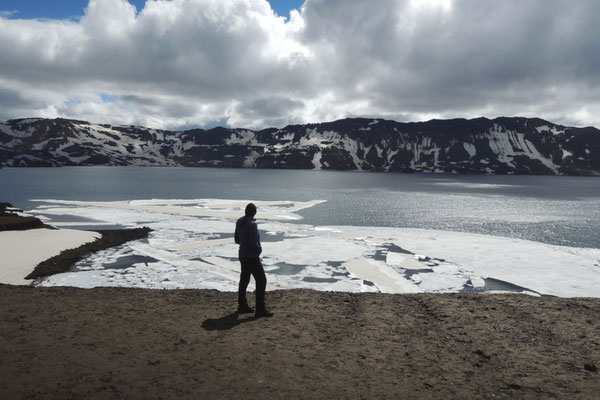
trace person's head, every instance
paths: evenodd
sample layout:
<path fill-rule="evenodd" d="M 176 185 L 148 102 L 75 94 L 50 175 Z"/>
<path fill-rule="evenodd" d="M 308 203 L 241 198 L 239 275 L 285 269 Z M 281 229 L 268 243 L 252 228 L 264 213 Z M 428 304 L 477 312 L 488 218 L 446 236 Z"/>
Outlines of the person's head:
<path fill-rule="evenodd" d="M 256 214 L 257 210 L 256 206 L 252 203 L 248 203 L 245 209 L 245 216 L 249 217 L 250 218 L 254 218 L 254 217 Z"/>

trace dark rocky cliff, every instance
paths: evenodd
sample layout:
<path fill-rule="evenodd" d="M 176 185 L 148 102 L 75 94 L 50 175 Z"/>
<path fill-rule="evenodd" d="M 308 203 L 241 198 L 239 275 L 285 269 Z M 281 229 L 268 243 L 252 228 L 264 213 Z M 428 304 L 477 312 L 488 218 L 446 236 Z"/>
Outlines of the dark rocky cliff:
<path fill-rule="evenodd" d="M 24 167 L 29 166 L 96 165 L 139 165 L 315 169 L 424 172 L 587 175 L 600 175 L 600 131 L 594 127 L 580 128 L 566 127 L 536 118 L 503 117 L 491 120 L 486 118 L 442 120 L 433 120 L 425 122 L 403 123 L 388 120 L 355 118 L 317 124 L 291 125 L 281 129 L 272 128 L 258 131 L 222 128 L 169 131 L 130 126 L 97 125 L 82 121 L 60 119 L 20 119 L 0 123 L 0 166 Z"/>

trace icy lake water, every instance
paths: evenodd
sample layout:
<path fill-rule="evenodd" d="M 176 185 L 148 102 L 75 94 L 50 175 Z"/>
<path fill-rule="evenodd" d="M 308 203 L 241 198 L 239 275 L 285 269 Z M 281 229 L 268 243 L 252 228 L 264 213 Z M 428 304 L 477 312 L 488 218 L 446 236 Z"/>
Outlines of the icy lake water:
<path fill-rule="evenodd" d="M 600 296 L 600 179 L 587 177 L 503 176 L 269 170 L 130 167 L 71 167 L 63 168 L 0 169 L 1 201 L 8 201 L 61 227 L 91 228 L 150 226 L 155 230 L 149 239 L 102 252 L 76 266 L 75 271 L 48 278 L 42 285 L 64 284 L 87 287 L 104 285 L 167 288 L 197 287 L 235 290 L 237 275 L 236 247 L 231 240 L 233 225 L 246 200 L 259 202 L 259 226 L 265 250 L 263 259 L 272 289 L 302 287 L 329 290 L 398 292 L 478 292 L 505 291 L 568 296 Z"/>

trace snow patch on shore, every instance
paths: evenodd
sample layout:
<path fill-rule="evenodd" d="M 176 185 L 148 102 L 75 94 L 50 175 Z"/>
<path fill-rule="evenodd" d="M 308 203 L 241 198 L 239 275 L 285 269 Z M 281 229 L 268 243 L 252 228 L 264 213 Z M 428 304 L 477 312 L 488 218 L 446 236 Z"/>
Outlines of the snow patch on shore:
<path fill-rule="evenodd" d="M 100 233 L 67 229 L 59 229 L 55 230 L 42 228 L 19 231 L 8 231 L 0 232 L 0 284 L 29 285 L 31 281 L 25 279 L 39 263 L 59 254 L 64 250 L 76 248 L 86 243 L 91 242 L 101 237 Z"/>

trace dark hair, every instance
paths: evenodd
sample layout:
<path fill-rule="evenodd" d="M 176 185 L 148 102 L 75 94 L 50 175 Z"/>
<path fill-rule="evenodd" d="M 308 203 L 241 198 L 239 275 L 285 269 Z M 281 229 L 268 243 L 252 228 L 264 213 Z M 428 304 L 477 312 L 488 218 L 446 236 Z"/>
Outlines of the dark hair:
<path fill-rule="evenodd" d="M 257 210 L 256 206 L 252 203 L 248 203 L 245 209 L 245 215 L 251 218 L 253 218 L 256 214 Z"/>

